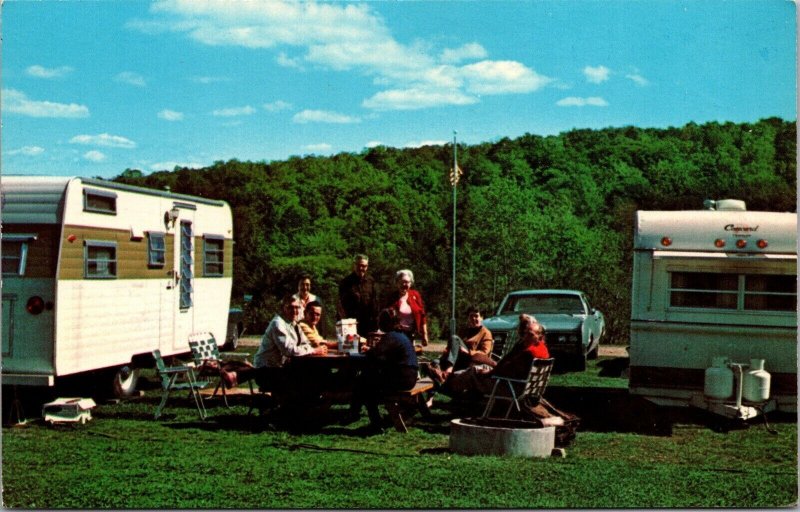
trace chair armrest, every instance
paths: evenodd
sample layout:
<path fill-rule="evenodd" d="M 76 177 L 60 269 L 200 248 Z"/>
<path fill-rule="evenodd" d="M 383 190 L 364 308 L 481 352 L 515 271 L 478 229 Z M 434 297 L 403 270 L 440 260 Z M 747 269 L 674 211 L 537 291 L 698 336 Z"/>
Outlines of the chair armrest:
<path fill-rule="evenodd" d="M 249 358 L 251 354 L 239 352 L 220 352 L 220 359 L 240 359 L 245 360 Z"/>
<path fill-rule="evenodd" d="M 528 379 L 527 378 L 523 379 L 519 379 L 501 376 L 493 376 L 490 378 L 498 380 L 502 380 L 510 382 L 523 383 L 527 383 Z"/>
<path fill-rule="evenodd" d="M 170 374 L 179 373 L 183 373 L 192 372 L 192 368 L 188 366 L 172 366 L 160 371 L 160 373 Z"/>

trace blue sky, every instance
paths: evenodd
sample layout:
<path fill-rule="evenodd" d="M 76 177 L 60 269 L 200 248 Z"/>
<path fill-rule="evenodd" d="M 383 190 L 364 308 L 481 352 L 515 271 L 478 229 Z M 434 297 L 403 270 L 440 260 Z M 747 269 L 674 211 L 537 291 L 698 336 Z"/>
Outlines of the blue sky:
<path fill-rule="evenodd" d="M 616 126 L 663 127 L 714 121 L 752 122 L 772 116 L 796 120 L 795 5 L 785 0 L 689 1 L 650 0 L 430 1 L 321 2 L 185 0 L 145 1 L 9 1 L 2 5 L 2 172 L 112 177 L 131 167 L 148 173 L 180 166 L 203 167 L 219 160 L 273 161 L 296 155 L 358 152 L 375 145 L 406 147 L 450 142 L 456 129 L 459 142 L 472 144 L 525 134 L 551 135 L 572 129 Z"/>

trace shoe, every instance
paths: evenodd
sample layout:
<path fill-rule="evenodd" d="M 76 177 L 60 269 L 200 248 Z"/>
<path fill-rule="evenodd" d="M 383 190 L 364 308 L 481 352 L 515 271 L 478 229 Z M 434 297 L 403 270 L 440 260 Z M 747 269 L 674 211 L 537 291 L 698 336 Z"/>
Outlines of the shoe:
<path fill-rule="evenodd" d="M 364 434 L 368 436 L 385 434 L 385 430 L 382 426 L 378 424 L 371 423 L 363 428 Z"/>
<path fill-rule="evenodd" d="M 428 368 L 428 372 L 430 376 L 436 384 L 441 385 L 445 383 L 446 377 L 445 373 L 437 367 L 431 365 Z"/>
<path fill-rule="evenodd" d="M 359 412 L 353 411 L 349 411 L 339 422 L 340 425 L 345 426 L 350 425 L 360 420 L 361 416 Z"/>

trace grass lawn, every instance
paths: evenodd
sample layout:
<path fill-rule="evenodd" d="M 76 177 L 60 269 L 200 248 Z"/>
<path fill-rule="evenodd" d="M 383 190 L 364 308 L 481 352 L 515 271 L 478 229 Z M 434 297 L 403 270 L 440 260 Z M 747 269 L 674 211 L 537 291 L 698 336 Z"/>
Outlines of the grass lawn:
<path fill-rule="evenodd" d="M 209 400 L 209 419 L 200 421 L 192 403 L 183 394 L 171 397 L 161 421 L 152 418 L 160 393 L 151 377 L 144 381 L 145 396 L 115 404 L 99 404 L 87 425 L 49 427 L 39 421 L 3 429 L 3 506 L 14 508 L 537 508 L 782 507 L 797 503 L 797 418 L 770 417 L 774 435 L 757 421 L 748 428 L 712 429 L 707 417 L 697 412 L 660 410 L 627 397 L 625 378 L 603 375 L 613 362 L 602 358 L 582 374 L 554 374 L 547 395 L 555 405 L 578 413 L 584 422 L 565 458 L 530 459 L 486 456 L 466 457 L 448 451 L 449 422 L 454 416 L 452 404 L 438 394 L 431 419 L 415 418 L 408 434 L 365 435 L 366 419 L 345 427 L 335 422 L 345 406 L 309 417 L 305 428 L 288 429 L 274 426 L 267 416 L 247 415 L 247 402 L 239 400 L 229 409 Z"/>

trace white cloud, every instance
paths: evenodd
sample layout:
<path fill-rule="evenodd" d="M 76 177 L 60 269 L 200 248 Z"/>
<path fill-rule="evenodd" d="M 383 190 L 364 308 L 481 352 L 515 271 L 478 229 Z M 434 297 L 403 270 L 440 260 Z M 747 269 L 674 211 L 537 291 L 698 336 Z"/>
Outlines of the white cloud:
<path fill-rule="evenodd" d="M 137 73 L 127 71 L 117 74 L 113 79 L 118 82 L 124 83 L 138 87 L 146 87 L 146 82 L 144 77 Z"/>
<path fill-rule="evenodd" d="M 300 69 L 309 64 L 317 68 L 356 72 L 385 89 L 362 101 L 364 107 L 379 110 L 430 108 L 445 105 L 467 105 L 479 101 L 480 94 L 510 94 L 535 92 L 552 81 L 520 62 L 487 60 L 487 50 L 476 41 L 435 53 L 432 44 L 421 41 L 405 44 L 395 39 L 383 17 L 367 2 L 352 4 L 333 2 L 319 3 L 313 0 L 298 2 L 287 0 L 218 2 L 213 0 L 161 0 L 151 5 L 152 19 L 129 22 L 128 27 L 147 33 L 170 31 L 183 33 L 200 44 L 273 50 L 276 61 L 283 66 Z M 457 67 L 462 61 L 485 59 L 463 67 Z"/>
<path fill-rule="evenodd" d="M 168 109 L 164 109 L 157 114 L 158 118 L 168 121 L 180 121 L 184 119 L 184 113 L 175 111 Z"/>
<path fill-rule="evenodd" d="M 422 141 L 416 141 L 408 142 L 403 146 L 406 148 L 418 148 L 426 146 L 442 146 L 447 145 L 450 141 L 440 140 L 424 140 Z"/>
<path fill-rule="evenodd" d="M 199 76 L 191 78 L 191 80 L 197 83 L 206 84 L 225 82 L 229 82 L 232 80 L 226 77 L 208 76 Z"/>
<path fill-rule="evenodd" d="M 629 74 L 625 77 L 631 80 L 635 83 L 640 86 L 646 86 L 650 84 L 650 83 L 646 78 L 639 74 L 634 73 L 636 74 Z"/>
<path fill-rule="evenodd" d="M 600 97 L 589 97 L 585 98 L 577 97 L 567 97 L 558 101 L 555 105 L 567 107 L 582 107 L 587 106 L 604 107 L 608 106 L 607 101 Z"/>
<path fill-rule="evenodd" d="M 376 147 L 385 145 L 383 142 L 379 141 L 370 141 L 365 144 L 366 149 L 367 148 L 374 148 Z"/>
<path fill-rule="evenodd" d="M 219 109 L 212 111 L 212 116 L 223 117 L 235 117 L 239 116 L 252 115 L 257 111 L 254 108 L 248 105 L 248 106 Z"/>
<path fill-rule="evenodd" d="M 303 70 L 303 67 L 299 58 L 290 58 L 285 52 L 281 52 L 276 56 L 276 61 L 280 66 L 289 68 L 293 68 Z"/>
<path fill-rule="evenodd" d="M 313 122 L 319 123 L 340 124 L 348 124 L 359 123 L 362 121 L 358 118 L 334 112 L 319 110 L 304 110 L 294 115 L 292 119 L 294 123 L 303 124 Z"/>
<path fill-rule="evenodd" d="M 91 150 L 83 154 L 83 158 L 90 161 L 95 162 L 101 162 L 107 159 L 105 154 L 99 151 L 95 150 Z"/>
<path fill-rule="evenodd" d="M 480 59 L 486 58 L 488 55 L 485 49 L 479 43 L 470 43 L 454 49 L 447 49 L 443 50 L 440 56 L 440 60 L 445 63 L 455 64 L 465 60 Z"/>
<path fill-rule="evenodd" d="M 590 83 L 594 83 L 598 84 L 608 80 L 610 75 L 610 69 L 602 65 L 597 67 L 587 66 L 582 70 L 586 78 Z"/>
<path fill-rule="evenodd" d="M 23 147 L 16 149 L 8 151 L 7 155 L 11 156 L 16 155 L 33 156 L 37 156 L 45 152 L 44 148 L 37 146 L 23 146 Z"/>
<path fill-rule="evenodd" d="M 273 102 L 264 104 L 263 107 L 266 110 L 270 112 L 277 112 L 290 109 L 292 108 L 292 104 L 281 100 L 278 100 Z"/>
<path fill-rule="evenodd" d="M 427 108 L 445 105 L 467 105 L 479 102 L 476 97 L 467 95 L 457 90 L 442 90 L 415 88 L 401 90 L 389 90 L 380 92 L 362 102 L 363 107 L 376 110 L 409 110 Z"/>
<path fill-rule="evenodd" d="M 68 66 L 62 66 L 55 68 L 48 68 L 38 65 L 33 65 L 26 68 L 26 73 L 30 76 L 47 79 L 60 78 L 65 76 L 73 71 L 73 68 Z"/>
<path fill-rule="evenodd" d="M 552 79 L 538 74 L 533 70 L 516 61 L 482 61 L 462 68 L 462 72 L 468 81 L 467 91 L 478 94 L 493 94 L 526 93 L 535 91 L 547 85 Z"/>
<path fill-rule="evenodd" d="M 155 171 L 166 170 L 172 171 L 175 167 L 184 168 L 194 169 L 198 169 L 203 167 L 203 165 L 199 163 L 193 162 L 184 163 L 172 161 L 166 161 L 162 162 L 154 163 L 149 166 L 151 170 Z"/>
<path fill-rule="evenodd" d="M 96 135 L 78 135 L 73 137 L 69 142 L 73 144 L 92 145 L 98 146 L 119 148 L 132 149 L 136 147 L 136 143 L 124 137 L 115 135 L 111 135 L 107 133 Z"/>
<path fill-rule="evenodd" d="M 331 144 L 323 143 L 319 143 L 317 144 L 312 144 L 304 146 L 303 149 L 310 152 L 317 153 L 327 153 L 331 152 L 332 148 Z"/>
<path fill-rule="evenodd" d="M 84 118 L 90 116 L 88 107 L 74 103 L 66 104 L 47 101 L 41 101 L 31 100 L 22 92 L 12 89 L 3 89 L 1 94 L 2 102 L 0 108 L 7 113 L 13 113 L 32 117 L 45 118 Z"/>

